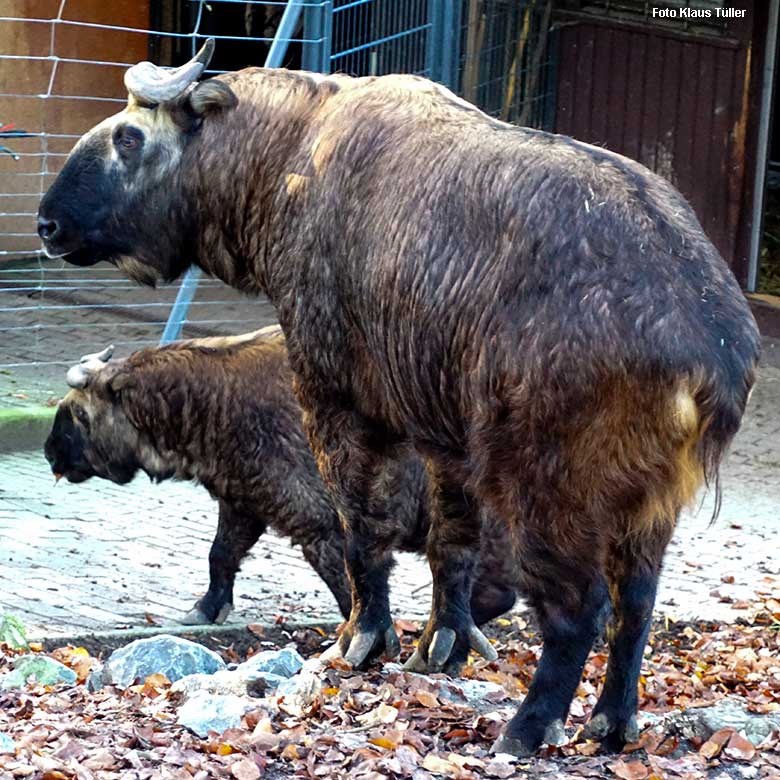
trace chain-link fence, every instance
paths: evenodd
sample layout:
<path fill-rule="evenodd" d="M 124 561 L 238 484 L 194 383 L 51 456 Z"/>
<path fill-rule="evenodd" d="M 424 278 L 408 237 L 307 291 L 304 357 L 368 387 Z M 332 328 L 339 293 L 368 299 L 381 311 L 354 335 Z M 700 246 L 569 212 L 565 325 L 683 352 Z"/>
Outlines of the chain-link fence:
<path fill-rule="evenodd" d="M 0 6 L 0 189 L 0 404 L 19 403 L 60 392 L 62 367 L 102 344 L 115 343 L 118 355 L 159 341 L 179 290 L 178 286 L 154 290 L 138 288 L 107 264 L 81 269 L 43 258 L 35 229 L 36 206 L 79 136 L 101 119 L 121 109 L 127 97 L 121 81 L 126 67 L 146 58 L 165 65 L 180 65 L 209 36 L 217 38 L 216 54 L 207 75 L 265 63 L 273 50 L 275 65 L 357 75 L 412 72 L 439 80 L 500 119 L 550 128 L 554 112 L 554 37 L 551 33 L 551 0 L 300 0 L 269 2 L 248 0 L 5 0 Z M 239 332 L 260 326 L 274 317 L 269 305 L 242 298 L 218 281 L 201 278 L 191 285 L 192 302 L 179 310 L 184 336 Z"/>

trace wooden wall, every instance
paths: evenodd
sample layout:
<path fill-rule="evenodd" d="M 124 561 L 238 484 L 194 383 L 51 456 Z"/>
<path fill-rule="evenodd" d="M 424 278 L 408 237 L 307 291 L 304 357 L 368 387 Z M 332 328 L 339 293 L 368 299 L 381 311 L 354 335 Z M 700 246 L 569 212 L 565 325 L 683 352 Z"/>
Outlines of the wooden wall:
<path fill-rule="evenodd" d="M 750 195 L 753 167 L 751 138 L 758 120 L 753 108 L 760 89 L 757 67 L 763 45 L 759 21 L 751 7 L 748 20 L 733 22 L 725 34 L 692 34 L 645 22 L 634 24 L 619 19 L 578 13 L 561 15 L 556 131 L 634 158 L 670 180 L 690 201 L 708 235 L 740 277 L 744 277 L 746 258 L 745 233 L 750 216 Z"/>

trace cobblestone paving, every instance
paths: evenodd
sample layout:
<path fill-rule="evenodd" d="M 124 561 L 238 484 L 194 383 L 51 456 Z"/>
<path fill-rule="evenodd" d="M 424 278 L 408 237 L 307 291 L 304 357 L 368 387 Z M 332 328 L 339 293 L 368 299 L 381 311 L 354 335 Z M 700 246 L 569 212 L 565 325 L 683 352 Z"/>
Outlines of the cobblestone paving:
<path fill-rule="evenodd" d="M 148 617 L 169 624 L 188 609 L 207 584 L 207 553 L 216 522 L 214 505 L 202 487 L 179 483 L 152 485 L 140 476 L 131 486 L 119 487 L 96 479 L 78 486 L 54 483 L 43 457 L 37 452 L 0 457 L 0 607 L 19 616 L 39 635 L 146 625 Z M 723 599 L 748 600 L 758 589 L 780 578 L 780 369 L 763 369 L 747 417 L 723 472 L 724 503 L 719 519 L 710 527 L 711 499 L 683 519 L 667 557 L 657 611 L 679 619 L 697 618 L 732 621 L 741 614 Z M 292 619 L 339 620 L 333 599 L 296 550 L 284 541 L 267 534 L 258 544 L 238 577 L 235 620 L 265 622 L 280 616 Z M 405 554 L 394 572 L 392 600 L 396 616 L 424 618 L 430 602 L 430 577 L 424 561 Z M 723 584 L 722 578 L 732 576 L 734 584 Z"/>

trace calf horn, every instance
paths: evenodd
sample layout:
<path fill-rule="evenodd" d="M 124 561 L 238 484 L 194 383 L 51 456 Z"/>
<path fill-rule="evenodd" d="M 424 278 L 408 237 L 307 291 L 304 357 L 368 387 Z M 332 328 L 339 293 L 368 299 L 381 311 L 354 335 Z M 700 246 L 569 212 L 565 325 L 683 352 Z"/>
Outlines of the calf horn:
<path fill-rule="evenodd" d="M 209 38 L 194 58 L 187 63 L 175 69 L 165 69 L 146 61 L 134 65 L 125 73 L 124 82 L 129 93 L 143 102 L 160 103 L 172 100 L 180 96 L 188 87 L 200 77 L 212 58 L 215 46 L 214 38 Z"/>
<path fill-rule="evenodd" d="M 98 353 L 95 353 L 83 356 L 78 364 L 70 368 L 66 375 L 66 382 L 71 388 L 82 389 L 86 387 L 92 375 L 108 363 L 112 356 L 114 347 L 111 345 Z"/>

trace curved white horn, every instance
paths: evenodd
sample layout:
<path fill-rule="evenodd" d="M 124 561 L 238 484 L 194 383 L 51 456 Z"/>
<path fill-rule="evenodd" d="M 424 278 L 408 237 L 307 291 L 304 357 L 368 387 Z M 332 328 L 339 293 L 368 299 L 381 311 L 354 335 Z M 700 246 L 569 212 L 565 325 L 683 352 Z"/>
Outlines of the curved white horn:
<path fill-rule="evenodd" d="M 90 362 L 98 361 L 102 363 L 107 363 L 113 355 L 114 345 L 112 344 L 107 347 L 99 353 L 94 353 L 83 356 L 80 359 L 80 364 L 84 364 Z"/>
<path fill-rule="evenodd" d="M 70 368 L 66 375 L 66 382 L 71 388 L 82 389 L 88 385 L 91 378 L 94 374 L 106 365 L 112 356 L 114 347 L 111 345 L 98 353 L 95 353 L 83 356 L 80 360 L 78 364 Z"/>
<path fill-rule="evenodd" d="M 191 61 L 175 69 L 165 69 L 146 61 L 134 65 L 125 73 L 124 82 L 128 92 L 144 101 L 158 103 L 169 101 L 181 95 L 187 87 L 199 78 L 208 65 L 214 52 L 215 43 L 213 38 L 209 38 Z"/>
<path fill-rule="evenodd" d="M 69 369 L 66 375 L 66 381 L 69 387 L 77 389 L 83 389 L 88 383 L 90 374 L 85 369 L 82 364 L 78 364 Z"/>

